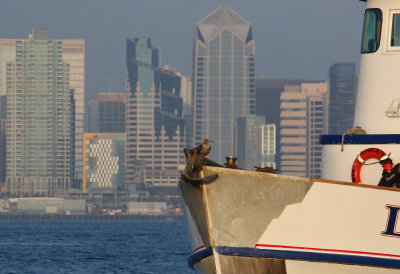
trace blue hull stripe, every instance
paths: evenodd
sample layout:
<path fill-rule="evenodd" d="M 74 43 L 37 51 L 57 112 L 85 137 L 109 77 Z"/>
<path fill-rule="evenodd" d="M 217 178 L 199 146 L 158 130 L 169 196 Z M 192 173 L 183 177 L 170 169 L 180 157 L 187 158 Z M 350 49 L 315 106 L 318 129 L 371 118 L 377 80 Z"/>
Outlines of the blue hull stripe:
<path fill-rule="evenodd" d="M 400 144 L 400 134 L 367 134 L 363 135 L 346 135 L 344 139 L 344 144 Z M 325 134 L 327 135 L 320 135 L 320 144 L 324 145 L 335 144 L 342 144 L 342 135 L 331 135 Z"/>
<path fill-rule="evenodd" d="M 213 253 L 212 248 L 208 247 L 206 248 L 201 250 L 193 253 L 189 256 L 188 260 L 188 264 L 190 268 L 194 269 L 194 265 L 199 262 L 203 259 L 212 255 L 213 255 Z"/>
<path fill-rule="evenodd" d="M 221 246 L 216 248 L 217 252 L 222 255 L 237 256 L 248 257 L 284 259 L 310 261 L 328 263 L 333 263 L 357 265 L 375 267 L 396 268 L 400 268 L 400 260 L 387 258 L 365 256 L 337 254 L 328 253 L 310 252 L 286 250 L 261 249 L 257 248 L 236 247 Z M 188 261 L 189 266 L 193 269 L 194 265 L 203 259 L 212 255 L 213 253 L 212 249 L 208 247 L 200 251 L 194 253 L 189 256 Z"/>

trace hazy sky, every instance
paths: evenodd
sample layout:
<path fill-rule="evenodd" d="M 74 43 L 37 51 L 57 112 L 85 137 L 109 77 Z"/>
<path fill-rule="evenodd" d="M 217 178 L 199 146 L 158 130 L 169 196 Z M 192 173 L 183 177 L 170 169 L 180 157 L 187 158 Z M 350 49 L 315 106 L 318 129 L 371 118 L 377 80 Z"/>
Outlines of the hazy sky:
<path fill-rule="evenodd" d="M 0 17 L 0 38 L 26 38 L 34 26 L 49 27 L 49 38 L 61 39 L 68 38 L 81 38 L 86 40 L 87 65 L 86 69 L 87 77 L 86 87 L 87 99 L 93 99 L 98 92 L 108 91 L 108 74 L 112 75 L 112 89 L 116 92 L 125 92 L 125 71 L 126 37 L 150 37 L 153 45 L 160 49 L 163 65 L 170 65 L 185 74 L 191 74 L 191 66 L 194 28 L 196 23 L 222 4 L 227 5 L 251 23 L 256 43 L 256 75 L 273 78 L 300 78 L 313 80 L 326 78 L 329 67 L 336 62 L 358 62 L 361 37 L 363 11 L 365 3 L 356 0 L 202 0 L 1 0 Z"/>

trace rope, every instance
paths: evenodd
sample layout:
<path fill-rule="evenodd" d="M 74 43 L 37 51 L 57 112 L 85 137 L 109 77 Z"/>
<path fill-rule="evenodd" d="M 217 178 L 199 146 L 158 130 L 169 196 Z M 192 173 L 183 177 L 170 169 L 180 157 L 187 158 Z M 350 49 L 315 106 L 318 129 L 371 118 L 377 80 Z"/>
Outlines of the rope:
<path fill-rule="evenodd" d="M 381 161 L 378 161 L 370 163 L 363 163 L 363 165 L 369 165 L 378 164 L 378 163 L 382 165 L 388 162 L 392 162 L 393 161 L 389 158 L 386 159 Z M 391 154 L 390 152 L 387 156 L 389 157 Z"/>
<path fill-rule="evenodd" d="M 366 134 L 366 131 L 360 127 L 358 126 L 356 126 L 351 129 L 350 129 L 343 133 L 342 137 L 341 150 L 343 153 L 344 145 L 344 139 L 346 135 L 361 135 Z"/>

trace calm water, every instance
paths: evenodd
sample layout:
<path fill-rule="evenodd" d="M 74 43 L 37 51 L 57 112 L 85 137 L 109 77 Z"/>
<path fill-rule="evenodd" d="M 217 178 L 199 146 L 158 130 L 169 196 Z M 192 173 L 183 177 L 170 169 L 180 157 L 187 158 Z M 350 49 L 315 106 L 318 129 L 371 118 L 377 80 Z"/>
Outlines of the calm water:
<path fill-rule="evenodd" d="M 186 260 L 190 250 L 185 222 L 161 222 L 121 221 L 113 222 L 109 221 L 99 222 L 92 221 L 78 222 L 0 221 L 0 273 L 194 273 L 187 265 Z"/>

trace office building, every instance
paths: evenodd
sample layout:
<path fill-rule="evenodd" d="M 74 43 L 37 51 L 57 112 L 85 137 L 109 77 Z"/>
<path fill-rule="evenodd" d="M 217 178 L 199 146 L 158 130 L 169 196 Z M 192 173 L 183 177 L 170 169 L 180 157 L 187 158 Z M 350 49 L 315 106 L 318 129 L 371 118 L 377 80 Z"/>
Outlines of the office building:
<path fill-rule="evenodd" d="M 0 184 L 4 184 L 5 183 L 6 175 L 6 95 L 0 95 Z"/>
<path fill-rule="evenodd" d="M 254 166 L 261 166 L 262 158 L 262 129 L 265 122 L 265 117 L 263 116 L 247 115 L 249 116 L 242 116 L 236 119 L 235 136 L 235 140 L 236 146 L 235 155 L 233 155 L 237 157 L 237 165 L 241 168 L 248 170 L 254 170 Z"/>
<path fill-rule="evenodd" d="M 115 193 L 119 190 L 123 189 L 125 185 L 125 143 L 126 135 L 123 133 L 84 133 L 83 140 L 83 169 L 82 188 L 83 192 L 96 193 Z"/>
<path fill-rule="evenodd" d="M 185 145 L 185 122 L 183 118 L 183 101 L 180 96 L 181 88 L 181 77 L 168 70 L 161 69 L 159 63 L 159 50 L 153 47 L 149 38 L 133 38 L 127 40 L 127 107 L 126 126 L 127 138 L 126 165 L 127 171 L 126 176 L 127 188 L 130 189 L 129 184 L 145 183 L 155 186 L 176 186 L 179 175 L 179 170 L 185 162 L 184 156 L 182 152 Z M 143 177 L 145 181 L 137 181 Z M 135 167 L 139 162 L 141 167 Z M 143 174 L 144 166 L 145 164 L 145 174 Z"/>
<path fill-rule="evenodd" d="M 56 193 L 66 191 L 70 185 L 73 174 L 73 159 L 74 123 L 74 93 L 70 85 L 70 71 L 69 64 L 62 59 L 63 42 L 56 40 L 48 40 L 43 32 L 34 32 L 27 39 L 15 40 L 16 52 L 15 60 L 6 63 L 7 120 L 6 125 L 7 147 L 7 176 L 6 180 L 7 190 L 12 196 L 52 196 Z"/>
<path fill-rule="evenodd" d="M 277 167 L 276 160 L 277 142 L 276 125 L 274 124 L 263 124 L 261 130 L 261 167 L 270 167 L 275 168 Z"/>
<path fill-rule="evenodd" d="M 126 114 L 125 99 L 125 95 L 118 93 L 101 93 L 97 95 L 97 99 L 89 102 L 88 107 L 89 132 L 96 133 L 125 133 L 125 118 Z"/>
<path fill-rule="evenodd" d="M 81 167 L 82 155 L 82 141 L 84 114 L 85 84 L 85 41 L 81 39 L 48 39 L 48 32 L 46 28 L 34 28 L 28 39 L 0 39 L 0 95 L 6 95 L 7 91 L 7 64 L 15 62 L 24 56 L 25 52 L 21 47 L 21 43 L 31 41 L 49 41 L 49 43 L 57 43 L 59 52 L 58 59 L 48 61 L 62 61 L 68 65 L 68 85 L 73 95 L 71 102 L 73 109 L 72 113 L 73 117 L 73 125 L 71 129 L 74 134 L 73 138 L 74 146 L 70 149 L 73 156 L 71 163 L 73 178 L 72 183 L 76 185 L 80 184 L 81 175 L 82 171 Z M 48 70 L 47 73 L 49 77 L 58 77 L 57 71 Z M 31 57 L 35 57 L 33 54 Z"/>
<path fill-rule="evenodd" d="M 276 127 L 276 140 L 280 140 L 280 96 L 283 91 L 286 85 L 298 85 L 302 83 L 311 82 L 306 80 L 294 79 L 279 79 L 261 78 L 257 78 L 256 81 L 256 115 L 261 115 L 266 117 L 266 124 L 274 124 Z M 276 145 L 276 152 L 275 163 L 278 168 L 280 165 L 280 143 L 275 141 Z"/>
<path fill-rule="evenodd" d="M 218 8 L 198 23 L 195 28 L 193 70 L 193 92 L 194 144 L 198 145 L 204 137 L 214 141 L 209 158 L 221 163 L 225 162 L 225 157 L 233 154 L 235 146 L 234 141 L 234 130 L 236 118 L 245 115 L 255 114 L 255 42 L 250 23 L 228 7 L 223 6 Z"/>
<path fill-rule="evenodd" d="M 235 155 L 238 158 L 237 163 L 239 167 L 248 170 L 254 170 L 255 166 L 260 167 L 271 167 L 276 168 L 276 149 L 277 145 L 276 138 L 276 128 L 275 124 L 266 124 L 264 116 L 249 115 L 237 118 L 236 122 L 235 137 L 236 148 Z"/>
<path fill-rule="evenodd" d="M 280 170 L 282 174 L 305 177 L 311 177 L 320 178 L 320 167 L 322 146 L 319 143 L 319 135 L 326 132 L 326 99 L 327 85 L 325 81 L 321 83 L 304 83 L 299 85 L 285 86 L 285 90 L 281 95 L 280 114 L 281 118 L 280 127 L 280 141 L 281 145 L 280 158 L 281 165 Z"/>
<path fill-rule="evenodd" d="M 336 63 L 329 69 L 329 103 L 328 116 L 329 124 L 328 134 L 342 134 L 353 127 L 354 112 L 357 86 L 357 78 L 355 70 L 355 63 Z"/>
<path fill-rule="evenodd" d="M 181 90 L 180 95 L 183 100 L 183 117 L 186 123 L 186 147 L 189 148 L 194 147 L 193 140 L 193 109 L 192 86 L 192 77 L 190 76 L 184 75 L 179 72 L 175 69 L 168 66 L 163 66 L 163 70 L 169 71 L 175 74 L 181 78 Z"/>

